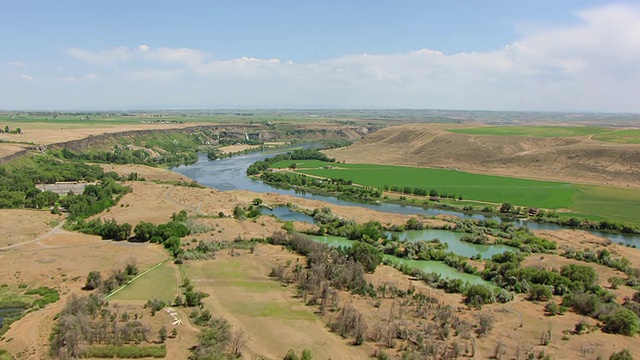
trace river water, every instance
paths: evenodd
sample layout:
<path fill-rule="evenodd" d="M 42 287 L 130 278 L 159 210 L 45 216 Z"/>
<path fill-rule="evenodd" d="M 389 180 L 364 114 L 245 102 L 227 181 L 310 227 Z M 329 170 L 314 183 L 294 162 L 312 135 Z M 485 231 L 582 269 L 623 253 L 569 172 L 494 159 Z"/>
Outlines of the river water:
<path fill-rule="evenodd" d="M 411 215 L 417 214 L 432 215 L 444 214 L 457 216 L 461 218 L 482 220 L 487 219 L 502 221 L 499 217 L 489 217 L 478 214 L 467 214 L 460 212 L 435 209 L 425 209 L 418 207 L 393 204 L 375 204 L 359 203 L 330 196 L 317 195 L 298 191 L 291 189 L 278 188 L 246 176 L 246 169 L 253 163 L 286 151 L 285 149 L 279 152 L 260 152 L 237 156 L 229 158 L 210 161 L 205 154 L 199 154 L 197 162 L 191 165 L 184 165 L 171 169 L 204 185 L 221 191 L 234 190 L 247 190 L 262 193 L 272 192 L 310 199 L 320 200 L 325 202 L 343 206 L 357 206 L 384 212 Z M 640 247 L 640 236 L 593 231 L 589 231 L 594 234 L 609 239 L 613 242 Z M 518 221 L 517 224 L 526 226 L 533 230 L 549 230 L 570 229 L 570 228 L 548 223 L 539 223 L 531 221 Z M 294 217 L 298 215 L 290 214 L 286 216 Z M 289 219 L 283 218 L 283 220 L 296 220 L 292 218 Z"/>

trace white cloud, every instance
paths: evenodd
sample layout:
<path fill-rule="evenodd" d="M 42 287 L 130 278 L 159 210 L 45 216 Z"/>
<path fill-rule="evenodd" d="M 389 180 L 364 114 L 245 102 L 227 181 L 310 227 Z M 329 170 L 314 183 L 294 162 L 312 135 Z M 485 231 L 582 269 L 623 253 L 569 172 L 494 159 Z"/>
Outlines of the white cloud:
<path fill-rule="evenodd" d="M 99 75 L 92 73 L 90 73 L 85 75 L 77 77 L 68 77 L 64 78 L 64 80 L 72 82 L 83 81 L 91 81 L 99 79 L 100 77 Z"/>
<path fill-rule="evenodd" d="M 20 75 L 20 79 L 21 78 L 25 80 L 30 82 L 34 82 L 35 80 L 32 76 L 23 73 L 23 74 Z"/>
<path fill-rule="evenodd" d="M 7 64 L 13 67 L 24 67 L 28 66 L 24 63 L 20 62 L 15 61 L 17 62 L 10 62 Z"/>
<path fill-rule="evenodd" d="M 576 14 L 579 24 L 551 29 L 540 29 L 494 51 L 482 52 L 462 52 L 450 55 L 431 49 L 424 49 L 398 54 L 373 54 L 351 55 L 307 63 L 248 57 L 232 59 L 215 59 L 206 51 L 188 48 L 153 48 L 145 44 L 134 48 L 120 47 L 98 51 L 68 48 L 68 55 L 91 65 L 120 65 L 122 75 L 128 79 L 173 81 L 190 75 L 200 87 L 189 88 L 189 82 L 179 83 L 182 88 L 169 91 L 184 94 L 185 99 L 203 89 L 225 89 L 225 99 L 234 99 L 239 103 L 247 101 L 246 106 L 268 106 L 286 99 L 290 105 L 311 104 L 319 106 L 406 107 L 545 110 L 622 111 L 640 112 L 640 26 L 640 8 L 632 6 L 610 5 L 585 10 Z"/>
<path fill-rule="evenodd" d="M 150 80 L 167 81 L 172 80 L 178 78 L 184 74 L 184 70 L 177 69 L 175 70 L 150 70 L 136 71 L 129 74 L 129 78 L 133 79 L 142 80 Z"/>

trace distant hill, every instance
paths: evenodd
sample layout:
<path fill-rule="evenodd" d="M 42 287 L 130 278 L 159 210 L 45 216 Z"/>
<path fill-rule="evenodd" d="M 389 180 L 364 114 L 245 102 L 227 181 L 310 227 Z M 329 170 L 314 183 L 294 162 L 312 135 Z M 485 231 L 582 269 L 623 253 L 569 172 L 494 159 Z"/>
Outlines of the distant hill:
<path fill-rule="evenodd" d="M 553 137 L 480 135 L 473 135 L 450 132 L 446 129 L 467 127 L 471 125 L 435 124 L 406 124 L 382 129 L 365 137 L 357 143 L 347 148 L 334 149 L 327 152 L 331 157 L 350 163 L 370 163 L 393 164 L 426 167 L 451 168 L 472 172 L 530 178 L 589 183 L 606 185 L 640 187 L 640 144 L 620 144 L 595 140 L 591 136 Z"/>

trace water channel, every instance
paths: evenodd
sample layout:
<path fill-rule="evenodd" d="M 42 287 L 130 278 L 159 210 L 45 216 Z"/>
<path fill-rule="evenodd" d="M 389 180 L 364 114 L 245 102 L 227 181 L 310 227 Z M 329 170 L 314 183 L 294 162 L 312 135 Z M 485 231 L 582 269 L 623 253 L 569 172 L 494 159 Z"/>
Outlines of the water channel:
<path fill-rule="evenodd" d="M 502 221 L 499 217 L 489 217 L 478 214 L 467 214 L 460 212 L 436 209 L 424 209 L 420 207 L 391 204 L 369 204 L 339 199 L 331 196 L 317 195 L 290 189 L 278 188 L 246 176 L 246 168 L 253 163 L 286 151 L 282 150 L 278 152 L 260 152 L 247 154 L 225 159 L 209 160 L 205 154 L 199 154 L 197 162 L 191 165 L 177 167 L 172 170 L 188 177 L 204 185 L 221 191 L 234 190 L 247 190 L 260 193 L 274 192 L 308 199 L 312 199 L 343 206 L 356 206 L 376 210 L 382 212 L 410 215 L 418 214 L 431 215 L 446 214 L 468 219 L 490 219 Z M 640 236 L 593 231 L 589 231 L 594 234 L 609 239 L 613 242 L 640 247 Z M 559 225 L 547 223 L 539 223 L 531 221 L 517 221 L 516 225 L 525 225 L 533 230 L 548 230 L 571 229 Z M 283 210 L 283 215 L 291 218 L 283 218 L 283 220 L 295 220 L 296 214 L 286 214 Z"/>

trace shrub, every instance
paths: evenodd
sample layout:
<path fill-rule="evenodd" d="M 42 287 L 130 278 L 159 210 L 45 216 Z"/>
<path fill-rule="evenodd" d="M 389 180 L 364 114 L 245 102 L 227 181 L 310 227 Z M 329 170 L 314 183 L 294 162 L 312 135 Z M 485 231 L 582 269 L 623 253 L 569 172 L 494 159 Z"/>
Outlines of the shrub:
<path fill-rule="evenodd" d="M 640 329 L 638 322 L 638 318 L 635 313 L 630 310 L 620 307 L 619 307 L 610 314 L 603 316 L 601 320 L 605 323 L 603 331 L 615 334 L 620 334 L 628 336 L 632 336 L 637 333 Z"/>
<path fill-rule="evenodd" d="M 617 353 L 613 353 L 610 357 L 609 360 L 633 360 L 633 357 L 627 348 Z"/>

